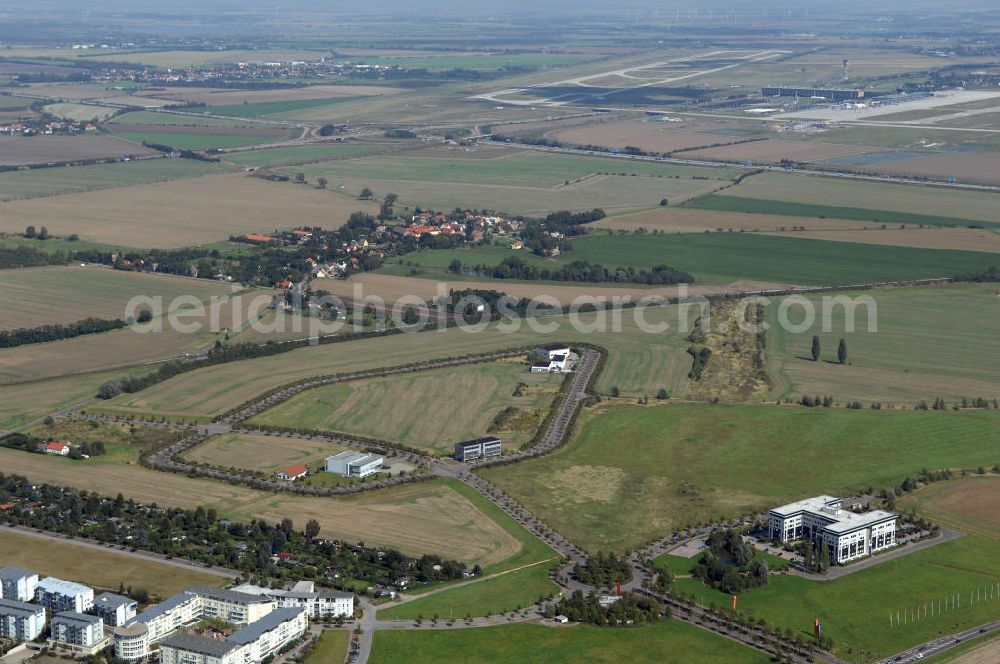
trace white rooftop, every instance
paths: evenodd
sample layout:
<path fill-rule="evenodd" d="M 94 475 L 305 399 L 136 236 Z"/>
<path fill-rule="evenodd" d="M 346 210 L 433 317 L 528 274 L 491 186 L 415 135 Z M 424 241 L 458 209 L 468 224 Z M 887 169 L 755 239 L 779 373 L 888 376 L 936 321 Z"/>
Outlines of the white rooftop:
<path fill-rule="evenodd" d="M 327 460 L 333 459 L 344 462 L 348 464 L 362 464 L 371 462 L 382 459 L 382 457 L 370 454 L 350 451 L 345 451 L 327 458 Z"/>
<path fill-rule="evenodd" d="M 801 512 L 807 512 L 825 519 L 828 523 L 822 527 L 832 533 L 842 533 L 875 524 L 893 518 L 897 518 L 895 514 L 882 510 L 874 510 L 860 514 L 841 508 L 841 499 L 826 495 L 822 495 L 790 503 L 773 509 L 770 512 L 783 517 L 791 516 Z"/>
<path fill-rule="evenodd" d="M 47 592 L 70 596 L 75 596 L 92 594 L 93 590 L 89 587 L 81 584 L 53 577 L 46 577 L 38 583 L 38 588 Z"/>
<path fill-rule="evenodd" d="M 781 516 L 790 516 L 800 512 L 806 511 L 814 513 L 832 514 L 829 510 L 839 508 L 841 500 L 832 496 L 824 495 L 814 497 L 805 499 L 774 508 L 770 511 Z"/>

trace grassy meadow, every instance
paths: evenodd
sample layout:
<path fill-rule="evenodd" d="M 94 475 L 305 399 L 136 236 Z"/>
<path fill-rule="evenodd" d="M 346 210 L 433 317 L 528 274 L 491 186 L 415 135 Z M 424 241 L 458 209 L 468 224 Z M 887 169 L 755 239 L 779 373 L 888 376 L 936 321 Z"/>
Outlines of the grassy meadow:
<path fill-rule="evenodd" d="M 847 293 L 850 298 L 870 298 L 874 303 L 871 330 L 865 306 L 856 308 L 854 332 L 847 332 L 845 307 L 835 306 L 828 317 L 823 316 L 823 297 L 807 296 L 815 308 L 816 320 L 807 327 L 802 306 L 789 307 L 787 318 L 792 324 L 803 323 L 803 332 L 787 331 L 779 322 L 779 302 L 773 300 L 767 308 L 769 328 L 767 333 L 768 371 L 773 383 L 770 397 L 798 397 L 804 394 L 832 395 L 840 399 L 901 404 L 910 407 L 922 400 L 930 402 L 939 395 L 952 403 L 963 398 L 1000 398 L 995 368 L 1000 365 L 1000 342 L 994 332 L 1000 325 L 1000 303 L 995 286 L 971 284 Z M 835 362 L 839 338 L 846 338 L 849 362 L 842 366 Z M 811 361 L 811 336 L 820 336 L 822 355 L 820 362 Z M 828 319 L 829 331 L 823 331 L 824 318 Z"/>
<path fill-rule="evenodd" d="M 789 629 L 807 639 L 812 635 L 813 619 L 821 619 L 825 634 L 834 639 L 836 656 L 850 662 L 862 662 L 861 649 L 872 652 L 878 658 L 886 657 L 912 646 L 993 620 L 1000 605 L 999 598 L 970 602 L 970 591 L 990 585 L 995 587 L 1000 574 L 997 542 L 969 535 L 827 582 L 818 582 L 791 575 L 773 575 L 767 586 L 749 591 L 739 596 L 740 611 L 768 621 L 771 625 Z M 923 617 L 899 627 L 889 627 L 889 617 L 926 604 L 944 602 L 947 595 L 961 595 L 960 605 L 953 610 Z M 693 578 L 675 581 L 677 590 L 694 595 L 701 601 L 721 607 L 729 605 L 730 596 L 706 587 Z"/>
<path fill-rule="evenodd" d="M 549 570 L 556 566 L 557 561 L 500 574 L 496 577 L 475 581 L 463 586 L 439 592 L 404 603 L 378 610 L 378 618 L 384 620 L 422 619 L 427 620 L 437 615 L 442 619 L 460 619 L 468 616 L 477 617 L 504 613 L 530 606 L 541 598 L 545 598 L 558 591 L 558 587 L 548 577 Z"/>
<path fill-rule="evenodd" d="M 351 632 L 345 629 L 326 629 L 321 634 L 313 649 L 303 660 L 303 664 L 340 664 L 346 659 L 349 647 Z"/>
<path fill-rule="evenodd" d="M 487 661 L 497 664 L 511 664 L 529 661 L 539 664 L 559 664 L 571 661 L 584 661 L 596 664 L 618 664 L 623 661 L 637 664 L 764 664 L 770 660 L 766 655 L 690 624 L 677 620 L 668 620 L 656 624 L 633 628 L 612 629 L 583 625 L 556 627 L 544 625 L 518 624 L 486 628 L 451 630 L 385 630 L 376 632 L 371 658 L 372 664 L 386 664 L 405 661 L 411 664 L 437 664 L 442 661 L 471 664 Z"/>
<path fill-rule="evenodd" d="M 531 373 L 521 357 L 515 360 L 449 368 L 336 384 L 308 390 L 252 418 L 249 423 L 343 432 L 384 439 L 444 455 L 452 453 L 454 443 L 486 435 L 495 417 L 505 408 L 512 407 L 518 411 L 506 426 L 495 431 L 507 445 L 515 449 L 531 438 L 545 417 L 562 381 L 562 376 Z M 523 385 L 524 396 L 513 396 L 519 385 Z"/>
<path fill-rule="evenodd" d="M 894 485 L 923 468 L 992 466 L 1000 460 L 1000 413 L 993 411 L 933 412 L 851 410 L 776 406 L 744 406 L 674 404 L 652 407 L 617 405 L 603 407 L 586 415 L 573 442 L 544 458 L 481 472 L 587 551 L 610 550 L 626 551 L 683 526 L 768 508 L 811 494 L 839 494 Z M 821 475 L 810 471 L 822 467 Z"/>

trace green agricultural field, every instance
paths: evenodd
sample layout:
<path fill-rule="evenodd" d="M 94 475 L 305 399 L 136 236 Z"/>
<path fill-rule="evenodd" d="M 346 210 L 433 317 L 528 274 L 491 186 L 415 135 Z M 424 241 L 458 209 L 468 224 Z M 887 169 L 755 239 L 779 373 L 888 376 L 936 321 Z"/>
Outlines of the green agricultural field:
<path fill-rule="evenodd" d="M 219 166 L 211 163 L 185 159 L 152 159 L 118 163 L 0 172 L 0 201 L 68 193 L 162 181 L 178 178 L 198 176 L 222 171 Z"/>
<path fill-rule="evenodd" d="M 516 360 L 456 367 L 331 385 L 308 390 L 253 418 L 249 423 L 344 432 L 392 441 L 446 455 L 452 452 L 454 443 L 486 435 L 495 417 L 508 407 L 517 409 L 516 415 L 494 432 L 514 449 L 531 439 L 545 417 L 562 381 L 562 376 L 530 373 L 522 358 Z M 513 396 L 519 385 L 523 385 L 524 396 Z"/>
<path fill-rule="evenodd" d="M 304 658 L 303 664 L 342 664 L 346 659 L 351 636 L 351 631 L 344 629 L 333 630 L 329 629 L 323 631 L 313 648 Z"/>
<path fill-rule="evenodd" d="M 621 266 L 646 269 L 665 264 L 692 274 L 697 284 L 726 284 L 742 280 L 750 280 L 799 285 L 840 285 L 925 278 L 949 277 L 983 270 L 1000 262 L 995 253 L 890 246 L 738 233 L 636 234 L 625 235 L 592 235 L 572 240 L 573 250 L 562 254 L 555 260 L 536 257 L 525 252 L 514 254 L 539 268 L 554 268 L 575 261 L 598 263 L 609 268 Z M 498 247 L 429 250 L 407 256 L 382 270 L 389 274 L 411 274 L 409 263 L 437 268 L 437 273 L 424 275 L 435 279 L 454 258 L 468 266 L 497 264 L 512 252 Z M 498 279 L 496 289 L 503 290 L 502 281 Z"/>
<path fill-rule="evenodd" d="M 905 213 L 924 216 L 968 219 L 996 223 L 996 194 L 989 192 L 975 192 L 935 187 L 878 183 L 845 179 L 772 173 L 767 173 L 747 178 L 739 184 L 724 191 L 721 195 L 837 208 L 858 209 Z"/>
<path fill-rule="evenodd" d="M 893 486 L 922 468 L 991 466 L 1000 460 L 1000 413 L 993 411 L 937 412 L 881 411 L 768 406 L 681 405 L 604 407 L 586 416 L 574 441 L 544 458 L 481 472 L 587 551 L 610 550 L 626 551 L 683 526 L 747 513 L 820 493 L 839 495 L 874 487 Z M 829 463 L 831 453 L 837 457 L 837 464 Z M 822 467 L 821 475 L 810 471 Z"/>
<path fill-rule="evenodd" d="M 939 395 L 952 403 L 963 398 L 1000 398 L 996 369 L 1000 364 L 1000 341 L 995 333 L 1000 325 L 1000 305 L 995 286 L 982 284 L 865 291 L 847 294 L 853 298 L 869 298 L 874 304 L 872 319 L 876 329 L 870 331 L 868 311 L 863 306 L 856 308 L 854 332 L 847 332 L 845 307 L 832 307 L 830 316 L 823 316 L 823 296 L 808 297 L 816 314 L 815 322 L 794 333 L 779 323 L 780 301 L 772 299 L 767 308 L 769 328 L 767 335 L 768 371 L 773 382 L 770 396 L 799 398 L 802 394 L 832 395 L 841 400 L 881 401 L 912 407 L 922 400 L 930 402 Z M 804 307 L 789 306 L 786 319 L 793 324 L 805 323 Z M 848 365 L 835 364 L 839 339 L 845 337 L 848 349 Z M 811 361 L 811 336 L 820 336 L 822 355 L 820 362 Z M 822 331 L 826 317 L 830 332 Z"/>
<path fill-rule="evenodd" d="M 605 158 L 524 151 L 492 158 L 467 158 L 378 156 L 344 162 L 313 165 L 302 170 L 310 178 L 325 176 L 332 180 L 337 177 L 370 178 L 379 180 L 457 183 L 498 186 L 517 186 L 535 188 L 549 188 L 572 181 L 605 173 L 615 175 L 673 178 L 685 178 L 698 177 L 711 180 L 729 180 L 737 173 L 736 169 L 669 165 Z M 647 182 L 648 187 L 659 186 L 654 182 Z"/>
<path fill-rule="evenodd" d="M 437 664 L 444 662 L 459 664 L 476 664 L 486 661 L 496 664 L 518 664 L 529 661 L 535 664 L 561 664 L 565 662 L 586 662 L 596 664 L 664 664 L 764 664 L 770 660 L 766 655 L 690 624 L 677 620 L 667 620 L 656 624 L 633 628 L 603 628 L 585 625 L 558 627 L 519 624 L 477 629 L 443 630 L 384 630 L 376 632 L 370 663 L 389 664 L 404 661 L 410 664 Z"/>
<path fill-rule="evenodd" d="M 551 563 L 541 564 L 482 580 L 474 581 L 463 586 L 441 591 L 398 605 L 378 610 L 378 619 L 390 620 L 413 619 L 420 617 L 429 620 L 436 615 L 443 619 L 459 619 L 469 616 L 476 617 L 504 613 L 530 606 L 542 598 L 547 598 L 558 591 L 558 587 L 548 578 L 549 570 L 556 566 L 558 561 L 554 559 Z"/>
<path fill-rule="evenodd" d="M 210 418 L 280 385 L 307 377 L 402 365 L 423 360 L 530 347 L 542 343 L 557 341 L 594 343 L 609 348 L 608 362 L 597 381 L 597 389 L 607 394 L 613 385 L 628 395 L 655 394 L 661 387 L 673 394 L 683 394 L 690 366 L 685 332 L 677 332 L 682 307 L 668 306 L 644 309 L 643 315 L 651 326 L 667 324 L 670 329 L 655 332 L 645 331 L 635 318 L 637 310 L 628 309 L 621 312 L 620 329 L 616 330 L 613 316 L 607 313 L 581 314 L 579 330 L 573 328 L 566 316 L 547 317 L 539 330 L 524 322 L 514 331 L 505 331 L 494 324 L 475 334 L 453 329 L 364 339 L 299 349 L 283 354 L 200 369 L 174 378 L 137 393 L 117 397 L 102 404 L 102 411 L 120 414 L 150 414 L 156 416 Z"/>
<path fill-rule="evenodd" d="M 848 220 L 871 221 L 874 225 L 887 224 L 904 224 L 910 226 L 919 225 L 953 227 L 983 226 L 991 228 L 1000 228 L 1000 223 L 943 216 L 939 216 L 896 211 L 878 210 L 842 206 L 822 205 L 714 194 L 709 194 L 686 202 L 684 206 L 692 209 L 803 217 L 811 217 Z"/>
<path fill-rule="evenodd" d="M 116 132 L 116 135 L 140 143 L 166 145 L 179 150 L 202 150 L 237 147 L 275 142 L 281 138 L 270 136 L 236 135 L 217 135 L 193 133 L 189 134 L 177 133 L 163 133 L 150 131 L 148 132 Z"/>
<path fill-rule="evenodd" d="M 377 144 L 339 143 L 337 144 L 325 144 L 295 147 L 273 148 L 232 153 L 225 155 L 225 161 L 249 167 L 288 165 L 301 164 L 319 161 L 388 151 L 392 149 L 392 145 Z"/>
<path fill-rule="evenodd" d="M 337 104 L 365 98 L 364 96 L 355 96 L 353 97 L 337 97 L 322 99 L 310 99 L 255 103 L 212 106 L 207 107 L 208 111 L 215 115 L 224 116 L 232 116 L 246 118 L 259 118 L 278 114 L 293 115 L 295 111 L 322 106 L 331 106 Z"/>
<path fill-rule="evenodd" d="M 982 597 L 984 586 L 995 586 L 1000 573 L 1000 559 L 997 542 L 970 535 L 895 559 L 830 582 L 817 582 L 790 575 L 773 575 L 767 586 L 746 592 L 739 599 L 739 611 L 767 620 L 773 626 L 790 629 L 807 640 L 811 635 L 814 618 L 824 624 L 824 633 L 834 639 L 836 655 L 850 662 L 862 662 L 861 649 L 872 652 L 874 658 L 884 658 L 920 643 L 994 620 L 1000 604 L 995 591 L 991 599 L 970 602 L 970 594 L 978 585 Z M 676 581 L 677 589 L 719 606 L 729 606 L 730 597 L 691 579 Z M 889 627 L 890 614 L 913 612 L 917 606 L 921 606 L 921 618 L 899 627 Z M 960 607 L 939 613 L 936 605 L 955 593 L 961 597 Z M 935 616 L 923 617 L 922 606 L 935 602 Z"/>

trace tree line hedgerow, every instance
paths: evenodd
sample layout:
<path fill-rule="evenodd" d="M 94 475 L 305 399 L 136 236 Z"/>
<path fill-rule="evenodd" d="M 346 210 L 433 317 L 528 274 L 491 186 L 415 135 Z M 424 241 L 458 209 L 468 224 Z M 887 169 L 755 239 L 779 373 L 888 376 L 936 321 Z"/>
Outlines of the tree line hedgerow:
<path fill-rule="evenodd" d="M 108 319 L 88 318 L 73 323 L 46 325 L 34 328 L 23 328 L 0 331 L 0 348 L 10 348 L 22 345 L 55 341 L 90 334 L 100 333 L 122 328 L 126 326 L 126 321 L 119 319 Z"/>
<path fill-rule="evenodd" d="M 12 506 L 0 513 L 0 522 L 140 549 L 237 570 L 249 578 L 277 578 L 289 580 L 312 580 L 321 586 L 347 589 L 362 584 L 396 585 L 405 578 L 421 583 L 462 578 L 468 573 L 465 563 L 429 555 L 413 558 L 392 549 L 376 549 L 359 542 L 353 544 L 337 540 L 319 539 L 320 523 L 311 519 L 302 530 L 297 530 L 290 518 L 271 525 L 262 519 L 238 522 L 220 518 L 216 510 L 199 506 L 195 509 L 161 508 L 155 503 L 147 505 L 123 497 L 120 493 L 114 498 L 49 484 L 35 484 L 22 476 L 0 474 L 0 502 Z M 275 562 L 277 553 L 290 553 L 295 565 Z M 478 566 L 471 570 L 474 575 L 481 571 Z"/>
<path fill-rule="evenodd" d="M 509 279 L 600 283 L 604 282 L 655 285 L 686 283 L 694 283 L 694 277 L 690 274 L 664 264 L 653 266 L 649 270 L 618 266 L 609 268 L 597 263 L 592 263 L 585 261 L 573 261 L 565 265 L 553 268 L 539 267 L 530 264 L 516 256 L 508 256 L 495 266 L 466 266 L 454 260 L 449 267 L 450 271 L 458 273 L 470 272 L 477 276 L 496 279 Z"/>

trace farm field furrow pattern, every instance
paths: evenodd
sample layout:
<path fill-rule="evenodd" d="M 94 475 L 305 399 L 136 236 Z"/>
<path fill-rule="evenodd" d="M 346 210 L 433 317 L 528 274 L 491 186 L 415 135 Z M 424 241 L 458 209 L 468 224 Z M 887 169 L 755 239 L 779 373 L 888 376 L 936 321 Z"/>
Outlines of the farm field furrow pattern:
<path fill-rule="evenodd" d="M 435 370 L 411 374 L 343 383 L 308 390 L 251 419 L 248 423 L 343 432 L 388 440 L 446 455 L 452 452 L 454 443 L 486 435 L 495 417 L 506 408 L 515 408 L 516 416 L 495 433 L 503 438 L 505 445 L 515 449 L 531 438 L 543 420 L 559 387 L 562 376 L 529 373 L 529 365 L 517 360 Z M 520 389 L 525 396 L 513 396 Z"/>

